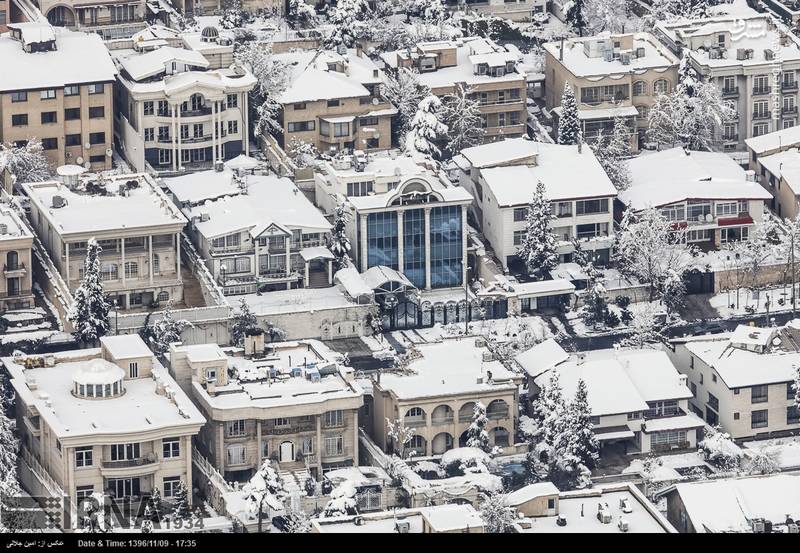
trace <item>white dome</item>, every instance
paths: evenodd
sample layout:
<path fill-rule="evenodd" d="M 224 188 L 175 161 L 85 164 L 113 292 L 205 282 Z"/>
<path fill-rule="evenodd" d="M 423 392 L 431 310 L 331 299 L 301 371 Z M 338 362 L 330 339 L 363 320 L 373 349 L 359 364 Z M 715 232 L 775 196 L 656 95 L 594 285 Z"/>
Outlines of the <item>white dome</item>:
<path fill-rule="evenodd" d="M 91 385 L 98 385 L 111 384 L 125 378 L 125 371 L 119 367 L 107 361 L 100 359 L 95 359 L 82 365 L 73 375 L 73 379 L 76 384 Z"/>

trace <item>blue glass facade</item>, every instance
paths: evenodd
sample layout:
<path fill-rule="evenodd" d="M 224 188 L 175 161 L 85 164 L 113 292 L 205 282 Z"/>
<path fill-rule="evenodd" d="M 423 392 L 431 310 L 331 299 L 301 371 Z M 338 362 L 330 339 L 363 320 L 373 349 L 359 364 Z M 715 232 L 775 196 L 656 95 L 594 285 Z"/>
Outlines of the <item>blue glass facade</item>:
<path fill-rule="evenodd" d="M 404 211 L 403 222 L 403 253 L 404 275 L 418 288 L 424 288 L 426 284 L 425 273 L 425 217 L 423 208 Z"/>
<path fill-rule="evenodd" d="M 431 288 L 462 286 L 463 273 L 462 224 L 461 206 L 444 206 L 432 208 L 430 216 L 430 244 Z"/>
<path fill-rule="evenodd" d="M 384 265 L 394 269 L 399 269 L 398 260 L 398 229 L 396 212 L 368 213 L 367 220 L 367 266 L 371 267 L 379 265 Z"/>

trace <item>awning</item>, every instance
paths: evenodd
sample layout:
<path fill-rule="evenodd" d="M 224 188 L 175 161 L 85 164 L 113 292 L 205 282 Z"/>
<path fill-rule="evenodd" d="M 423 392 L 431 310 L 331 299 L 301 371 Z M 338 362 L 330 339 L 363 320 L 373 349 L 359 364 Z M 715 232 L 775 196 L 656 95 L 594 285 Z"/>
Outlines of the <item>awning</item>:
<path fill-rule="evenodd" d="M 633 432 L 626 427 L 609 427 L 605 433 L 602 429 L 596 430 L 595 435 L 598 441 L 606 441 L 624 439 L 633 439 L 635 436 Z"/>
<path fill-rule="evenodd" d="M 718 218 L 718 225 L 721 226 L 749 225 L 755 223 L 750 215 L 745 215 L 738 217 Z"/>
<path fill-rule="evenodd" d="M 578 109 L 578 116 L 581 121 L 592 120 L 613 119 L 616 117 L 630 117 L 637 116 L 638 112 L 636 108 L 632 106 L 625 107 L 602 108 L 594 109 Z M 554 111 L 560 118 L 562 113 L 562 108 L 559 106 L 552 109 L 553 113 Z"/>
<path fill-rule="evenodd" d="M 388 108 L 367 112 L 359 117 L 373 117 L 388 116 L 397 114 L 398 110 L 393 107 Z"/>
<path fill-rule="evenodd" d="M 551 296 L 555 295 L 572 294 L 575 290 L 575 286 L 569 280 L 563 279 L 554 279 L 552 280 L 537 281 L 524 283 L 514 283 L 511 285 L 515 293 L 522 298 L 534 298 Z"/>
<path fill-rule="evenodd" d="M 300 254 L 304 261 L 308 262 L 309 261 L 317 259 L 333 260 L 335 257 L 327 247 L 319 246 L 315 247 L 305 248 L 300 251 Z"/>
<path fill-rule="evenodd" d="M 339 117 L 320 117 L 320 119 L 329 123 L 340 123 L 351 122 L 355 120 L 355 116 L 343 116 Z"/>
<path fill-rule="evenodd" d="M 645 433 L 650 433 L 671 430 L 677 430 L 699 428 L 705 426 L 705 422 L 694 414 L 690 413 L 682 416 L 669 417 L 647 420 L 642 428 Z"/>

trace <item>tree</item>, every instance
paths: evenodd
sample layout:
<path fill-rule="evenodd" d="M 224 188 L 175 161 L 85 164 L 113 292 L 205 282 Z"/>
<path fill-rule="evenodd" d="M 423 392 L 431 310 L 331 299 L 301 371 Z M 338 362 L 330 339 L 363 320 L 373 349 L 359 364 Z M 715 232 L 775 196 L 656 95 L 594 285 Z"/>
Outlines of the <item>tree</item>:
<path fill-rule="evenodd" d="M 81 283 L 73 296 L 73 301 L 67 316 L 74 328 L 73 335 L 81 342 L 85 344 L 94 344 L 103 336 L 107 334 L 110 328 L 109 316 L 110 304 L 106 298 L 101 276 L 101 266 L 99 258 L 102 249 L 93 237 L 87 242 L 87 252 L 84 264 L 84 273 Z"/>
<path fill-rule="evenodd" d="M 323 510 L 323 516 L 328 517 L 358 514 L 357 501 L 356 495 L 357 491 L 355 486 L 351 480 L 346 480 L 331 491 L 330 499 Z"/>
<path fill-rule="evenodd" d="M 170 350 L 170 343 L 179 342 L 182 340 L 181 334 L 187 326 L 192 326 L 190 322 L 184 319 L 175 320 L 173 316 L 172 302 L 170 301 L 167 305 L 161 317 L 153 326 L 152 337 L 149 345 L 156 354 L 163 354 Z"/>
<path fill-rule="evenodd" d="M 38 182 L 50 179 L 52 175 L 50 163 L 45 154 L 41 141 L 32 137 L 26 144 L 19 146 L 0 144 L 0 174 L 7 168 L 14 177 L 17 183 Z"/>
<path fill-rule="evenodd" d="M 312 527 L 310 518 L 303 510 L 296 510 L 289 508 L 285 517 L 286 521 L 285 530 L 286 533 L 300 533 L 304 534 L 311 533 Z"/>
<path fill-rule="evenodd" d="M 430 95 L 430 89 L 419 81 L 417 72 L 408 68 L 399 68 L 395 76 L 387 76 L 383 91 L 384 95 L 398 110 L 397 130 L 400 136 L 405 136 L 410 129 L 412 121 L 422 100 Z"/>
<path fill-rule="evenodd" d="M 482 116 L 479 106 L 479 102 L 471 96 L 473 90 L 458 83 L 453 94 L 446 95 L 443 102 L 444 108 L 444 121 L 449 130 L 446 148 L 449 156 L 451 157 L 459 153 L 463 149 L 481 144 L 485 131 L 482 126 Z"/>
<path fill-rule="evenodd" d="M 765 448 L 758 448 L 751 450 L 749 458 L 745 464 L 745 470 L 747 474 L 767 475 L 780 472 L 779 453 L 773 450 L 769 450 Z"/>
<path fill-rule="evenodd" d="M 239 310 L 231 318 L 230 332 L 231 334 L 231 341 L 233 345 L 240 347 L 244 346 L 244 339 L 247 332 L 259 328 L 257 317 L 250 309 L 246 300 L 243 296 L 240 300 Z"/>
<path fill-rule="evenodd" d="M 631 131 L 624 119 L 616 116 L 612 133 L 607 140 L 601 134 L 597 141 L 591 146 L 598 160 L 613 184 L 620 191 L 627 189 L 630 185 L 631 175 L 628 161 L 631 157 L 630 146 L 630 139 Z"/>
<path fill-rule="evenodd" d="M 589 34 L 594 35 L 605 32 L 612 33 L 617 33 L 624 32 L 625 26 L 630 20 L 628 12 L 628 0 L 585 0 L 583 3 L 583 18 L 586 23 L 582 30 L 586 30 Z"/>
<path fill-rule="evenodd" d="M 257 83 L 250 93 L 250 108 L 253 113 L 254 127 L 254 135 L 258 136 L 266 132 L 277 134 L 282 133 L 282 124 L 280 119 L 281 105 L 278 100 L 289 83 L 290 77 L 289 67 L 273 55 L 271 42 L 261 40 L 244 43 L 235 53 L 236 61 L 250 70 L 256 79 Z"/>
<path fill-rule="evenodd" d="M 366 0 L 338 0 L 337 4 L 330 13 L 329 22 L 332 26 L 332 31 L 325 39 L 325 48 L 334 49 L 340 46 L 353 47 L 357 40 L 369 32 L 369 24 L 370 12 Z"/>
<path fill-rule="evenodd" d="M 231 29 L 242 28 L 250 19 L 250 14 L 242 8 L 241 0 L 228 0 L 225 4 L 225 8 L 221 17 L 220 18 L 220 26 L 225 29 Z"/>
<path fill-rule="evenodd" d="M 493 448 L 490 444 L 489 435 L 486 427 L 489 421 L 486 415 L 486 408 L 480 401 L 475 403 L 473 414 L 472 421 L 467 430 L 467 437 L 466 446 L 480 449 L 487 453 L 492 453 Z"/>
<path fill-rule="evenodd" d="M 688 48 L 682 57 L 679 72 L 679 82 L 673 93 L 659 94 L 653 104 L 650 111 L 647 135 L 649 140 L 662 144 L 673 146 L 680 145 L 691 150 L 711 150 L 715 142 L 716 130 L 724 123 L 736 116 L 735 109 L 723 101 L 720 91 L 714 84 L 702 81 L 691 64 Z"/>
<path fill-rule="evenodd" d="M 350 266 L 349 255 L 351 248 L 351 244 L 346 231 L 347 224 L 350 218 L 350 214 L 345 203 L 341 202 L 336 206 L 333 224 L 329 235 L 326 240 L 329 249 L 335 258 L 334 262 L 337 270 Z"/>
<path fill-rule="evenodd" d="M 515 510 L 509 506 L 503 494 L 496 492 L 490 492 L 484 496 L 484 499 L 480 506 L 480 515 L 484 523 L 484 531 L 488 533 L 511 533 L 514 524 L 516 520 Z"/>
<path fill-rule="evenodd" d="M 3 505 L 3 514 L 0 518 L 0 533 L 29 531 L 35 529 L 35 520 L 32 512 L 24 510 L 24 505 L 20 504 L 20 498 L 25 495 L 18 480 L 17 468 L 19 449 L 19 442 L 15 435 L 15 421 L 8 416 L 8 411 L 4 402 L 3 409 L 0 409 L 0 499 Z M 4 399 L 8 394 L 8 382 L 5 372 L 0 375 L 0 394 Z"/>
<path fill-rule="evenodd" d="M 318 150 L 314 144 L 301 139 L 299 141 L 296 137 L 292 137 L 288 147 L 287 152 L 294 163 L 299 168 L 305 168 L 310 166 L 319 158 L 320 154 Z"/>
<path fill-rule="evenodd" d="M 174 495 L 174 504 L 173 519 L 180 520 L 187 520 L 191 518 L 189 491 L 183 479 L 178 483 L 178 487 Z"/>
<path fill-rule="evenodd" d="M 664 343 L 665 339 L 661 329 L 656 320 L 655 308 L 650 305 L 646 305 L 643 309 L 638 310 L 634 313 L 629 325 L 630 333 L 619 342 L 620 346 L 637 350 L 642 349 L 657 349 L 659 343 Z"/>
<path fill-rule="evenodd" d="M 723 432 L 717 427 L 706 427 L 704 439 L 698 443 L 698 447 L 706 461 L 725 472 L 735 472 L 739 471 L 744 456 L 742 450 L 734 443 L 729 434 Z"/>
<path fill-rule="evenodd" d="M 567 449 L 580 460 L 583 465 L 590 469 L 595 468 L 599 455 L 599 443 L 593 429 L 594 426 L 591 421 L 591 409 L 588 402 L 588 389 L 583 379 L 578 379 L 576 392 L 573 400 L 568 403 L 566 409 L 566 431 L 562 432 L 560 440 L 555 443 L 556 449 Z"/>
<path fill-rule="evenodd" d="M 579 35 L 583 37 L 583 32 L 587 24 L 584 15 L 585 5 L 588 0 L 572 0 L 564 6 L 566 21 L 572 28 L 578 31 Z"/>
<path fill-rule="evenodd" d="M 582 140 L 581 128 L 575 96 L 570 84 L 567 82 L 562 93 L 561 106 L 562 110 L 558 125 L 558 144 L 567 145 L 573 145 L 580 144 Z"/>
<path fill-rule="evenodd" d="M 796 409 L 800 410 L 800 365 L 794 368 L 795 375 L 794 376 L 794 381 L 792 385 L 794 392 L 794 405 Z"/>
<path fill-rule="evenodd" d="M 287 495 L 283 482 L 269 459 L 265 459 L 260 467 L 242 490 L 250 512 L 257 515 L 258 521 L 258 533 L 262 532 L 264 514 L 269 514 L 269 510 L 281 510 Z"/>
<path fill-rule="evenodd" d="M 317 16 L 314 7 L 303 0 L 288 0 L 288 7 L 286 15 L 287 22 L 288 22 L 294 27 L 303 27 L 312 25 Z"/>
<path fill-rule="evenodd" d="M 386 418 L 387 430 L 387 437 L 391 444 L 393 450 L 401 459 L 405 458 L 406 450 L 407 446 L 412 440 L 416 434 L 416 430 L 411 427 L 405 426 L 402 420 L 398 419 L 394 421 Z"/>
<path fill-rule="evenodd" d="M 557 437 L 563 430 L 564 416 L 566 406 L 557 370 L 551 369 L 548 382 L 544 383 L 538 395 L 532 404 L 533 415 L 537 428 L 533 438 L 539 442 L 543 442 L 552 448 L 555 444 Z"/>
<path fill-rule="evenodd" d="M 616 234 L 615 259 L 621 272 L 628 276 L 633 276 L 649 286 L 649 300 L 651 301 L 659 294 L 663 296 L 668 285 L 676 286 L 675 276 L 682 280 L 682 275 L 691 267 L 694 254 L 696 250 L 693 246 L 682 243 L 681 238 L 667 219 L 653 207 L 636 213 L 631 209 L 626 210 Z M 680 290 L 669 290 L 674 294 Z"/>
<path fill-rule="evenodd" d="M 428 155 L 438 160 L 441 156 L 441 151 L 438 145 L 448 137 L 448 127 L 443 121 L 444 116 L 442 102 L 437 96 L 430 94 L 420 102 L 416 113 L 411 122 L 410 129 L 405 138 L 405 151 L 410 152 L 416 152 Z"/>
<path fill-rule="evenodd" d="M 554 218 L 550 202 L 546 199 L 544 183 L 539 181 L 532 199 L 528 207 L 526 218 L 526 233 L 517 254 L 519 258 L 526 266 L 529 273 L 535 273 L 542 278 L 544 272 L 548 272 L 555 268 L 559 261 L 557 250 L 557 238 L 551 229 L 551 222 Z"/>
<path fill-rule="evenodd" d="M 710 3 L 709 0 L 652 0 L 650 9 L 643 18 L 647 28 L 652 28 L 658 23 L 670 23 L 685 19 L 701 19 L 709 16 L 708 8 Z"/>

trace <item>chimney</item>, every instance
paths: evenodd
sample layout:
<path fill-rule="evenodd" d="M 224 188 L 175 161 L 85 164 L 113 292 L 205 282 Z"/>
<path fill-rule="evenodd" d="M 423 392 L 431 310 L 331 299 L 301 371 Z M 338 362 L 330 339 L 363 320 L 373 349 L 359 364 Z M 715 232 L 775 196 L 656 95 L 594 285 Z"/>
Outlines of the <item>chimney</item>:
<path fill-rule="evenodd" d="M 363 51 L 362 47 L 360 43 L 357 43 L 356 46 L 356 54 L 358 58 L 362 57 Z"/>
<path fill-rule="evenodd" d="M 265 340 L 264 331 L 259 328 L 255 328 L 246 332 L 244 340 L 244 355 L 247 357 L 254 357 L 263 355 L 265 348 Z"/>

